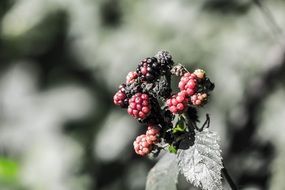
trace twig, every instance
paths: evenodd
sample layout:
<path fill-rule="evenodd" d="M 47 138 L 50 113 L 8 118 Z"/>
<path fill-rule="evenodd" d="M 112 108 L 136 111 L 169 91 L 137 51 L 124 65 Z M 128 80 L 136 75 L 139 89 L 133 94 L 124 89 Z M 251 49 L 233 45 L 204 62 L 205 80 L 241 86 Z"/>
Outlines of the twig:
<path fill-rule="evenodd" d="M 210 118 L 209 114 L 206 114 L 206 119 L 204 123 L 200 129 L 199 131 L 201 131 L 199 132 L 203 131 L 204 128 L 206 128 L 204 127 L 209 128 L 210 124 Z"/>
<path fill-rule="evenodd" d="M 238 190 L 238 188 L 236 184 L 234 182 L 232 178 L 229 174 L 224 164 L 223 163 L 223 167 L 222 171 L 223 175 L 225 178 L 225 179 L 228 183 L 232 190 Z"/>
<path fill-rule="evenodd" d="M 265 20 L 271 29 L 273 33 L 275 38 L 277 39 L 275 40 L 280 40 L 278 39 L 282 36 L 283 32 L 282 30 L 278 25 L 275 19 L 274 18 L 274 17 L 268 7 L 267 7 L 259 0 L 253 0 L 253 1 L 258 8 L 259 8 L 263 15 Z"/>

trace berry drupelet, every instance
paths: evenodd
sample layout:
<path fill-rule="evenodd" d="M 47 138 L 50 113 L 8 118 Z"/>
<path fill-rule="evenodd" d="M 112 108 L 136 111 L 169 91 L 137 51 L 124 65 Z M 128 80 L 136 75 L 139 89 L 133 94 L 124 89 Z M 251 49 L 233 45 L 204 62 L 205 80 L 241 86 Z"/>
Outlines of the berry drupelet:
<path fill-rule="evenodd" d="M 160 65 L 158 63 L 156 58 L 154 57 L 150 57 L 152 58 L 146 58 L 140 62 L 137 68 L 137 71 L 139 78 L 140 76 L 143 81 L 151 82 L 159 78 L 160 74 Z"/>
<path fill-rule="evenodd" d="M 151 111 L 151 107 L 149 99 L 149 96 L 146 94 L 140 93 L 136 93 L 136 94 L 132 96 L 129 100 L 128 113 L 132 116 L 139 119 L 144 119 L 149 115 Z"/>
<path fill-rule="evenodd" d="M 166 101 L 167 106 L 168 106 L 170 111 L 174 114 L 179 114 L 183 113 L 186 109 L 187 108 L 187 104 L 188 100 L 187 95 L 185 91 L 182 91 L 177 94 L 178 95 L 173 95 L 171 98 Z"/>

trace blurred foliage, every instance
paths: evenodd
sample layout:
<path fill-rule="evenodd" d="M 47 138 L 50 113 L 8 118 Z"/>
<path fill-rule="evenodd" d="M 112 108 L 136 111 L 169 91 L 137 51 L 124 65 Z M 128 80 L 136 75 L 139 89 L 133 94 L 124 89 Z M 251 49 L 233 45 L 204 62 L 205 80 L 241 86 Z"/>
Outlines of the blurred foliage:
<path fill-rule="evenodd" d="M 6 190 L 24 190 L 24 188 L 20 185 L 19 176 L 19 172 L 20 168 L 19 163 L 13 160 L 3 157 L 1 157 L 0 160 L 0 180 L 1 188 L 5 189 Z"/>
<path fill-rule="evenodd" d="M 10 160 L 6 158 L 0 158 L 0 180 L 4 182 L 12 183 L 18 180 L 19 164 L 14 161 Z"/>

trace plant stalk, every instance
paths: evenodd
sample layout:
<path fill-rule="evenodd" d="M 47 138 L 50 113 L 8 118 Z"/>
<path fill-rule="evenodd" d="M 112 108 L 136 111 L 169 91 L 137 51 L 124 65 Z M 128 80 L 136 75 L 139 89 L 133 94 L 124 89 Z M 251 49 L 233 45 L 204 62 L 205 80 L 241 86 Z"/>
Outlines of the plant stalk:
<path fill-rule="evenodd" d="M 228 183 L 232 190 L 238 190 L 238 187 L 237 186 L 230 175 L 229 174 L 224 164 L 223 165 L 222 173 L 225 178 L 225 179 Z"/>

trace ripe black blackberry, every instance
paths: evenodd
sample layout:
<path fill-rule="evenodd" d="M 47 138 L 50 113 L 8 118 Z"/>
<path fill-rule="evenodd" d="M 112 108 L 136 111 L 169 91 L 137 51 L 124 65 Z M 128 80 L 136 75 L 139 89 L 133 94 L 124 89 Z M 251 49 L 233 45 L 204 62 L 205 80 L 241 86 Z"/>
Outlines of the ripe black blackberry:
<path fill-rule="evenodd" d="M 160 70 L 161 68 L 159 63 L 158 65 L 157 59 L 154 57 L 149 57 L 147 58 L 146 58 L 140 62 L 137 68 L 137 72 L 139 76 L 140 78 L 141 76 L 142 81 L 152 82 L 158 78 L 159 78 L 161 72 Z"/>
<path fill-rule="evenodd" d="M 172 59 L 172 57 L 169 52 L 165 51 L 160 51 L 154 56 L 158 59 L 157 60 L 161 67 L 162 71 L 162 72 L 166 72 L 166 71 L 171 69 L 171 67 L 174 63 Z"/>

